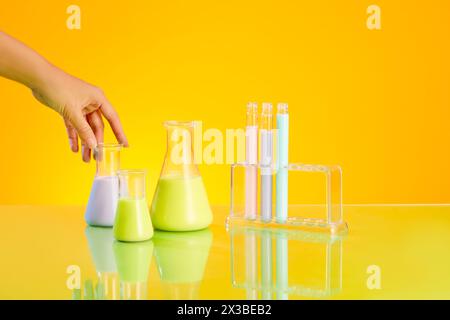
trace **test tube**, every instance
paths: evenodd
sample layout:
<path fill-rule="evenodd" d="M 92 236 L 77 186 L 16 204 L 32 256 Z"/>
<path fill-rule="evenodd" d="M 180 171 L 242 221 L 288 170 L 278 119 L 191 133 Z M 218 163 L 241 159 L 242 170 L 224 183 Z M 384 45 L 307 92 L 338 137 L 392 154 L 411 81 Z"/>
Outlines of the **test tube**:
<path fill-rule="evenodd" d="M 263 103 L 262 107 L 260 131 L 261 147 L 260 161 L 261 169 L 261 190 L 260 199 L 261 219 L 266 222 L 270 221 L 272 218 L 272 191 L 273 185 L 272 181 L 273 147 L 273 135 L 272 130 L 273 124 L 272 107 L 272 103 Z"/>
<path fill-rule="evenodd" d="M 288 211 L 288 159 L 289 133 L 289 124 L 288 103 L 278 103 L 277 108 L 277 126 L 278 132 L 277 155 L 277 160 L 278 168 L 276 176 L 276 218 L 277 222 L 284 223 L 287 221 Z"/>
<path fill-rule="evenodd" d="M 246 125 L 246 158 L 247 166 L 245 174 L 245 217 L 252 220 L 256 219 L 257 213 L 257 170 L 258 146 L 258 127 L 257 120 L 258 108 L 256 103 L 251 102 L 247 104 Z"/>

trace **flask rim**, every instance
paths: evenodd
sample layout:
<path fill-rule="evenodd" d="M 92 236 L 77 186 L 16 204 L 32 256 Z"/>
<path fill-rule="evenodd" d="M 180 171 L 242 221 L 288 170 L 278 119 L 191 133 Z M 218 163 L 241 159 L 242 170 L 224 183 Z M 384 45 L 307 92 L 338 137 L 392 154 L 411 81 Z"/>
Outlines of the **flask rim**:
<path fill-rule="evenodd" d="M 93 150 L 98 152 L 100 148 L 104 149 L 113 150 L 118 150 L 122 149 L 123 145 L 122 143 L 106 143 L 100 142 L 102 143 L 98 143 L 96 147 Z"/>
<path fill-rule="evenodd" d="M 185 121 L 171 120 L 167 120 L 169 121 L 164 121 L 163 124 L 166 128 L 169 127 L 177 127 L 175 126 L 182 127 L 194 127 L 198 121 L 196 120 Z"/>
<path fill-rule="evenodd" d="M 147 169 L 121 169 L 117 171 L 117 175 L 120 176 L 125 176 L 129 175 L 138 174 L 146 175 L 147 173 Z"/>

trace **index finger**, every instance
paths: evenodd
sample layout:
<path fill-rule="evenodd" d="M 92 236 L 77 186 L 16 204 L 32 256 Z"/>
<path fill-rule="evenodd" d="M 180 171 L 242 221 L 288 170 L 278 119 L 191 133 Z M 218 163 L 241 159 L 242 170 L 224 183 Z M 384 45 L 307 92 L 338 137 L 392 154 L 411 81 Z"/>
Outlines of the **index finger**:
<path fill-rule="evenodd" d="M 102 101 L 100 108 L 101 111 L 103 115 L 107 120 L 111 127 L 113 132 L 117 139 L 119 143 L 121 143 L 126 147 L 128 147 L 128 142 L 124 132 L 117 113 L 115 110 L 106 98 Z"/>

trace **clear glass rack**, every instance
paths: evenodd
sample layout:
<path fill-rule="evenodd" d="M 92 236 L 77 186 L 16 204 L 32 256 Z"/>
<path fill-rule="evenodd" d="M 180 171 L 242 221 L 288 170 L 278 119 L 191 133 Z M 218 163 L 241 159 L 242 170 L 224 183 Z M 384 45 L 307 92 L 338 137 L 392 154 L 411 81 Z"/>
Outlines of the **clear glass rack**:
<path fill-rule="evenodd" d="M 231 166 L 231 177 L 230 212 L 226 222 L 227 229 L 235 225 L 294 230 L 301 230 L 309 232 L 323 232 L 333 235 L 341 235 L 348 232 L 348 227 L 343 218 L 342 199 L 342 169 L 336 165 L 316 165 L 297 163 L 292 163 L 282 169 L 276 169 L 272 167 L 242 163 L 236 163 Z M 287 218 L 281 221 L 277 219 L 276 192 L 277 174 L 283 169 L 288 178 L 288 185 Z M 272 214 L 270 219 L 262 218 L 261 211 L 261 186 L 262 174 L 269 175 L 273 185 L 272 198 Z M 251 215 L 247 215 L 248 197 L 248 178 L 254 179 L 254 186 L 250 192 L 255 192 L 256 202 L 256 213 Z M 306 202 L 304 198 L 305 193 L 312 197 L 314 201 Z"/>

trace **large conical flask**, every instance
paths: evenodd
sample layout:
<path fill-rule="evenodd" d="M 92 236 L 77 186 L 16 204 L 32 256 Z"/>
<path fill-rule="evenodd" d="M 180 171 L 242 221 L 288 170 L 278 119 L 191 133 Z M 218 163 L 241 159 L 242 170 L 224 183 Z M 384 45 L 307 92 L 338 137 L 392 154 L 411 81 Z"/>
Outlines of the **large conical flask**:
<path fill-rule="evenodd" d="M 96 175 L 92 187 L 85 214 L 85 219 L 88 224 L 94 226 L 110 227 L 114 225 L 116 209 L 119 195 L 119 182 L 117 174 L 120 166 L 120 152 L 123 145 L 117 144 L 107 144 L 101 143 L 94 149 L 94 153 L 96 160 Z"/>
<path fill-rule="evenodd" d="M 168 121 L 163 124 L 167 130 L 167 148 L 162 170 L 153 199 L 151 207 L 151 216 L 153 225 L 156 229 L 168 231 L 188 231 L 199 230 L 208 227 L 212 221 L 212 213 L 210 208 L 206 191 L 199 171 L 194 161 L 193 141 L 195 128 L 198 122 L 192 121 L 181 122 L 177 121 Z"/>

